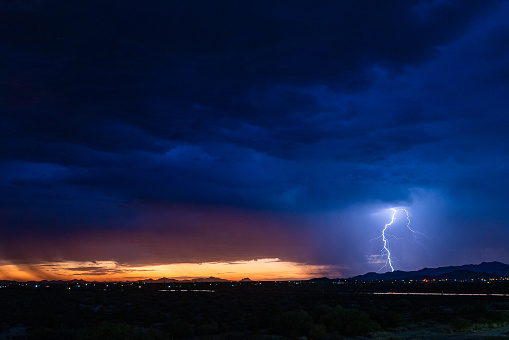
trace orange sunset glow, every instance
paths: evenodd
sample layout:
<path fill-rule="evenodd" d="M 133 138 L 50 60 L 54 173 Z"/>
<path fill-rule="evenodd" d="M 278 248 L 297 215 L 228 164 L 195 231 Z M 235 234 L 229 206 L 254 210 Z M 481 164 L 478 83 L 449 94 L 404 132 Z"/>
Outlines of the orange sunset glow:
<path fill-rule="evenodd" d="M 134 266 L 121 265 L 114 261 L 102 261 L 86 262 L 72 261 L 58 262 L 30 265 L 22 265 L 6 264 L 0 265 L 0 273 L 4 279 L 21 281 L 42 280 L 67 280 L 80 279 L 88 281 L 133 281 L 151 278 L 155 279 L 163 277 L 180 280 L 214 277 L 235 281 L 248 277 L 252 280 L 291 280 L 308 279 L 314 275 L 332 269 L 327 266 L 308 265 L 299 263 L 282 261 L 276 258 L 271 258 L 246 261 L 228 262 L 180 263 L 162 265 Z"/>

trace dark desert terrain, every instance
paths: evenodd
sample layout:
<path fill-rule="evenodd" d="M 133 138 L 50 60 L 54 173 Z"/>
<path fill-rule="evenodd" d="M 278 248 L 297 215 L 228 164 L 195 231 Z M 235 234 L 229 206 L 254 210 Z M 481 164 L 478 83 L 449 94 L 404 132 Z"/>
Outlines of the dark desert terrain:
<path fill-rule="evenodd" d="M 78 282 L 54 284 L 34 283 L 5 283 L 0 290 L 1 339 L 334 339 L 369 338 L 381 339 L 450 338 L 493 339 L 509 337 L 509 280 L 459 282 L 441 281 L 394 281 L 364 282 L 348 280 L 330 280 L 325 278 L 306 281 L 264 282 L 123 283 L 88 283 Z"/>

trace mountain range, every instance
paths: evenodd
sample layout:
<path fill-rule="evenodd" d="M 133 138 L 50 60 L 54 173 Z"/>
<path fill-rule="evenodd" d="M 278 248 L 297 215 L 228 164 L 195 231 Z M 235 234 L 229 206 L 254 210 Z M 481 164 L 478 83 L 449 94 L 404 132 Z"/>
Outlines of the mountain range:
<path fill-rule="evenodd" d="M 382 273 L 371 272 L 350 278 L 349 280 L 362 281 L 403 280 L 422 280 L 429 279 L 441 280 L 445 279 L 452 280 L 473 280 L 497 278 L 509 278 L 509 265 L 499 262 L 484 262 L 476 265 L 472 264 L 457 266 L 453 266 L 434 268 L 426 268 L 416 271 L 397 271 Z"/>

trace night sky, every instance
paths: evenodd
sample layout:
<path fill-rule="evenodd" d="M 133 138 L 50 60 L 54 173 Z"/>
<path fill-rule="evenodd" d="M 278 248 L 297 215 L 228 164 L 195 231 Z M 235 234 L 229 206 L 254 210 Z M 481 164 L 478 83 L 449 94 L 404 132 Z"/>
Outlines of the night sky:
<path fill-rule="evenodd" d="M 413 235 L 401 210 L 388 230 L 395 269 L 406 270 L 492 261 L 509 262 L 509 1 L 400 0 L 396 1 L 194 1 L 68 1 L 30 0 L 0 2 L 0 279 L 115 279 L 219 277 L 233 279 L 293 279 L 317 277 L 348 277 L 370 271 L 386 271 L 381 234 L 395 207 L 409 210 Z"/>

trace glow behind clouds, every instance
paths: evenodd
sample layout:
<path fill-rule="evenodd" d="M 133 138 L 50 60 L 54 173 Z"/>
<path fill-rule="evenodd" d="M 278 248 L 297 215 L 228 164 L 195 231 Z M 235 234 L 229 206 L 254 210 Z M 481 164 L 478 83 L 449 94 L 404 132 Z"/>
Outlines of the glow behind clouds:
<path fill-rule="evenodd" d="M 133 281 L 151 278 L 155 279 L 164 277 L 182 280 L 197 278 L 207 278 L 212 276 L 235 281 L 248 277 L 252 280 L 265 280 L 306 279 L 318 274 L 331 271 L 330 266 L 309 265 L 291 262 L 285 262 L 278 259 L 259 259 L 255 260 L 231 262 L 175 263 L 164 265 L 138 266 L 128 266 L 112 261 L 80 262 L 76 261 L 50 262 L 35 264 L 29 266 L 8 264 L 0 264 L 0 274 L 4 279 L 25 281 L 49 279 L 54 280 L 64 280 L 81 279 L 89 281 Z M 40 268 L 37 272 L 32 271 L 33 266 Z"/>

